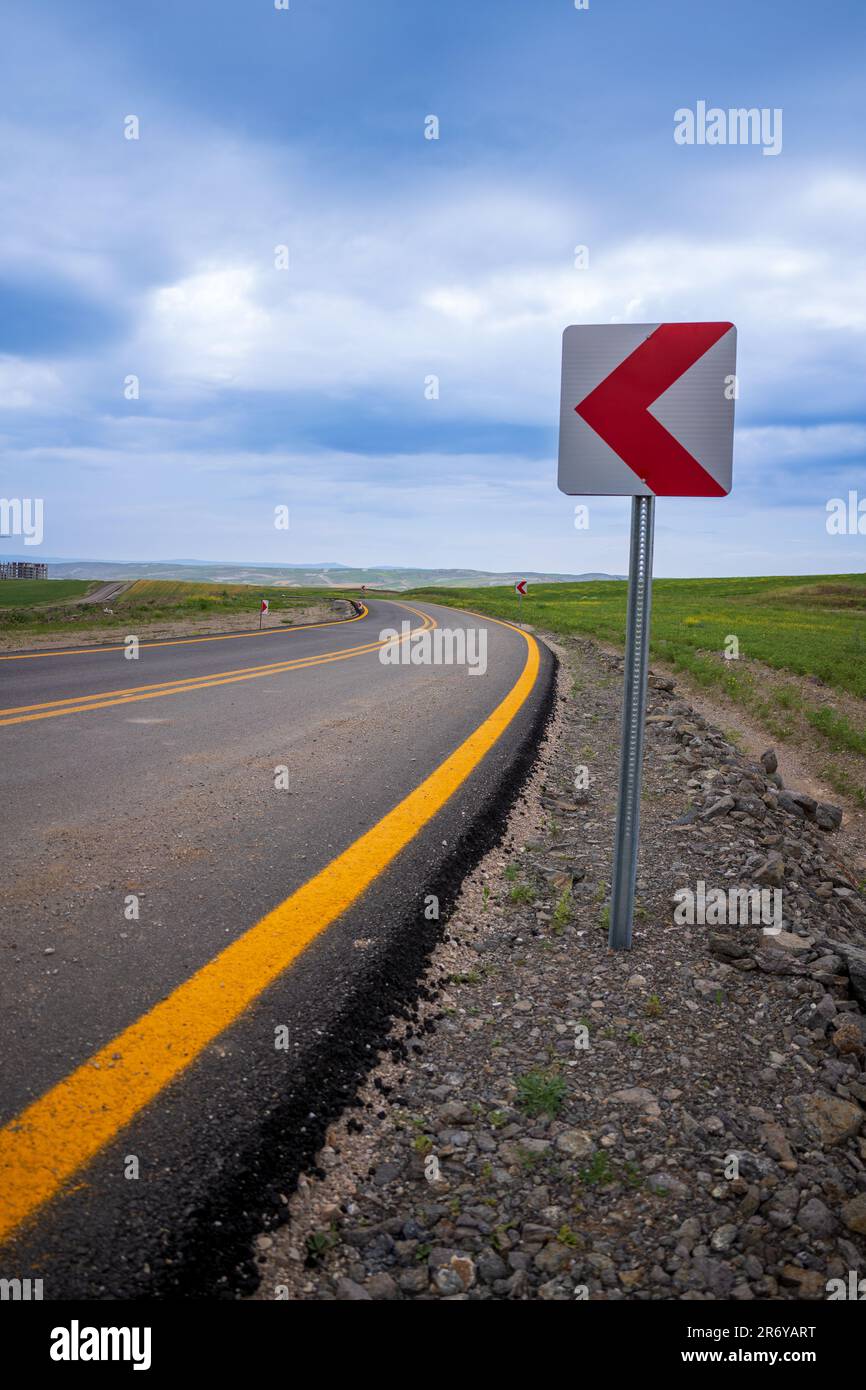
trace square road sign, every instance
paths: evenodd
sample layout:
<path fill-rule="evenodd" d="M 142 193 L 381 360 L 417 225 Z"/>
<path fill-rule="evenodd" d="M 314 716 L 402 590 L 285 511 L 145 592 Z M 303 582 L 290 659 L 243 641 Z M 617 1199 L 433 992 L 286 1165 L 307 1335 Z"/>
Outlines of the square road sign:
<path fill-rule="evenodd" d="M 729 322 L 579 325 L 565 328 L 563 343 L 558 487 L 569 495 L 725 496 L 731 490 L 736 374 L 736 328 Z"/>

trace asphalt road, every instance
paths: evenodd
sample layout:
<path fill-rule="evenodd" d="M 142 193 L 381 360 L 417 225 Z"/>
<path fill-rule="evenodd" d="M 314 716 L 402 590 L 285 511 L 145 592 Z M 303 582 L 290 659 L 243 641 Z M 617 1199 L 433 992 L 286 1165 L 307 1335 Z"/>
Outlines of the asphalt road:
<path fill-rule="evenodd" d="M 443 925 L 425 915 L 426 894 L 438 895 L 443 919 L 465 868 L 493 842 L 532 753 L 552 696 L 552 660 L 544 648 L 516 629 L 435 606 L 373 600 L 368 614 L 350 622 L 260 634 L 142 644 L 137 661 L 126 659 L 122 645 L 0 659 L 4 871 L 0 893 L 0 1228 L 3 1277 L 42 1277 L 45 1299 L 239 1295 L 255 1285 L 252 1236 L 279 1219 L 296 1174 L 314 1153 L 327 1121 L 346 1102 L 396 1009 L 414 997 L 419 972 Z M 407 621 L 414 631 L 484 629 L 487 670 L 472 675 L 465 665 L 382 663 L 380 634 Z"/>

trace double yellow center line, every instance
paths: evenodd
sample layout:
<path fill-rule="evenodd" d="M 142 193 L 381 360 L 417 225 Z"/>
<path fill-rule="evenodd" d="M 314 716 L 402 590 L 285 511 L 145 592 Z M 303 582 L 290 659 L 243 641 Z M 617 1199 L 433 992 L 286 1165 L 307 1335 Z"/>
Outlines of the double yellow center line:
<path fill-rule="evenodd" d="M 28 705 L 0 709 L 0 727 L 53 718 L 64 715 L 85 713 L 120 705 L 280 674 L 284 672 L 348 659 L 378 650 L 390 639 L 379 639 L 356 646 L 284 661 L 214 673 L 206 676 L 185 678 L 104 692 L 99 692 Z M 421 625 L 399 636 L 397 640 L 400 644 L 417 632 L 438 626 L 433 618 L 408 605 L 401 605 L 421 620 Z"/>

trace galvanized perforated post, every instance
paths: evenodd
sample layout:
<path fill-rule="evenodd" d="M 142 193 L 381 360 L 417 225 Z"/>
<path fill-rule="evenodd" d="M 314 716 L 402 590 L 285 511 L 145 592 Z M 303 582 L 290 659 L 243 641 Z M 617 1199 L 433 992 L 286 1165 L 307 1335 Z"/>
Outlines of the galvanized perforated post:
<path fill-rule="evenodd" d="M 629 578 L 620 772 L 610 912 L 609 945 L 612 949 L 629 949 L 631 945 L 640 813 L 641 776 L 647 694 L 655 498 L 651 496 L 635 496 L 632 502 Z"/>

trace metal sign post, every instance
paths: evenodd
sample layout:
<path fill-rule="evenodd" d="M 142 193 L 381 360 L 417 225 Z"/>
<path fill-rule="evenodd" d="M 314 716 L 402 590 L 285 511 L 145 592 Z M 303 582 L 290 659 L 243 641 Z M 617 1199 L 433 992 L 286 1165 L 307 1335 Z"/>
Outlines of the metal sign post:
<path fill-rule="evenodd" d="M 610 910 L 609 947 L 627 950 L 631 945 L 639 830 L 641 775 L 647 695 L 655 496 L 723 498 L 731 491 L 732 473 L 737 333 L 733 323 L 719 322 L 571 325 L 563 333 L 558 486 L 567 495 L 632 496 L 632 514 L 620 773 Z"/>
<path fill-rule="evenodd" d="M 620 773 L 610 909 L 609 946 L 613 949 L 628 949 L 631 945 L 639 831 L 641 779 L 647 694 L 651 605 L 655 497 L 635 496 L 632 500 L 628 601 L 627 614 Z"/>

